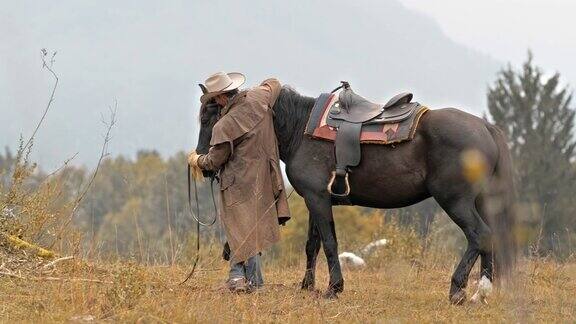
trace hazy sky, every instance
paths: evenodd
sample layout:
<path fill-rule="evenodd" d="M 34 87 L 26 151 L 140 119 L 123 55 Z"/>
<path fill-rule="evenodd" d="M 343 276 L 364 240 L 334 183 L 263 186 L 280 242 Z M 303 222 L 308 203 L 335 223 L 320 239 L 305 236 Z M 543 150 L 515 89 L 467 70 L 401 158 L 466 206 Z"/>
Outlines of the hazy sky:
<path fill-rule="evenodd" d="M 562 72 L 565 81 L 576 87 L 576 38 L 572 34 L 576 27 L 571 15 L 576 12 L 576 0 L 370 0 L 292 1 L 253 0 L 246 2 L 219 0 L 203 1 L 167 0 L 160 2 L 149 0 L 52 1 L 0 0 L 0 147 L 7 145 L 15 149 L 20 134 L 29 135 L 40 116 L 49 94 L 50 78 L 40 67 L 39 48 L 58 50 L 56 65 L 61 81 L 53 108 L 40 131 L 33 158 L 50 170 L 78 151 L 78 163 L 93 163 L 98 157 L 103 129 L 99 118 L 117 98 L 119 103 L 118 122 L 110 148 L 113 155 L 124 154 L 131 156 L 139 149 L 155 149 L 166 155 L 195 146 L 199 90 L 195 85 L 209 74 L 219 70 L 237 70 L 247 73 L 249 86 L 267 77 L 275 76 L 307 95 L 315 96 L 334 87 L 341 80 L 350 80 L 357 92 L 376 101 L 385 101 L 398 91 L 414 91 L 416 100 L 433 107 L 455 106 L 479 116 L 485 109 L 486 89 L 501 66 L 508 61 L 518 64 L 525 59 L 527 47 L 532 49 L 538 64 L 549 70 Z"/>
<path fill-rule="evenodd" d="M 424 13 L 435 19 L 449 37 L 460 43 L 490 55 L 498 60 L 520 64 L 526 57 L 526 52 L 528 48 L 532 49 L 537 63 L 550 71 L 559 71 L 565 76 L 564 81 L 576 87 L 576 0 L 483 0 L 479 1 L 461 0 L 400 0 L 408 7 Z"/>

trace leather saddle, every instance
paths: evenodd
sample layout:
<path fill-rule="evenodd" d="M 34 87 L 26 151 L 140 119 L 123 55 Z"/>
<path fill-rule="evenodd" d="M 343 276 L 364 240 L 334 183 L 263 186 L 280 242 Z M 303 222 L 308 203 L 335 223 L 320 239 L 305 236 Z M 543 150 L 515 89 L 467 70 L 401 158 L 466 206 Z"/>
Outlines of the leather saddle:
<path fill-rule="evenodd" d="M 347 204 L 346 199 L 350 192 L 350 186 L 348 180 L 348 174 L 349 168 L 359 165 L 361 158 L 361 148 L 360 139 L 363 125 L 399 123 L 411 117 L 420 105 L 411 101 L 414 96 L 410 93 L 401 93 L 393 97 L 385 104 L 374 103 L 355 93 L 350 87 L 349 83 L 342 81 L 342 85 L 332 92 L 341 89 L 337 100 L 329 109 L 329 114 L 327 120 L 327 125 L 336 129 L 335 149 L 336 165 L 328 185 L 328 191 L 342 203 Z"/>
<path fill-rule="evenodd" d="M 338 101 L 330 108 L 329 117 L 329 125 L 337 128 L 342 121 L 353 123 L 376 124 L 395 123 L 407 119 L 415 110 L 409 104 L 414 96 L 410 93 L 401 93 L 393 97 L 385 104 L 374 103 L 357 94 L 350 88 L 345 88 L 340 92 Z"/>

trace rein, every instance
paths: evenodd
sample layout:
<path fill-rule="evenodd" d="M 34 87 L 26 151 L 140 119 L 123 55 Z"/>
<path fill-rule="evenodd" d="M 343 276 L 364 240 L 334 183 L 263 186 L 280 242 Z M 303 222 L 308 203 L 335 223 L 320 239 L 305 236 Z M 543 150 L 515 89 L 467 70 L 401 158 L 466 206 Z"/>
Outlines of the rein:
<path fill-rule="evenodd" d="M 187 170 L 187 179 L 188 183 L 187 187 L 188 195 L 188 211 L 192 216 L 196 222 L 196 230 L 197 234 L 196 243 L 196 256 L 193 265 L 192 269 L 184 281 L 180 283 L 180 285 L 184 284 L 192 277 L 195 272 L 198 263 L 200 258 L 200 226 L 210 227 L 215 224 L 217 215 L 217 208 L 214 194 L 213 185 L 216 178 L 215 176 L 211 176 L 210 185 L 212 199 L 214 210 L 214 217 L 211 222 L 205 223 L 199 220 L 200 215 L 200 211 L 198 193 L 197 181 L 194 177 L 194 192 L 196 207 L 196 213 L 192 213 L 191 184 L 191 166 L 188 165 Z"/>
<path fill-rule="evenodd" d="M 179 284 L 181 285 L 187 282 L 193 275 L 196 269 L 200 256 L 200 225 L 206 226 L 206 227 L 214 225 L 216 221 L 217 214 L 217 210 L 216 203 L 214 195 L 213 184 L 216 177 L 214 174 L 211 177 L 210 185 L 211 189 L 211 194 L 215 213 L 212 222 L 208 223 L 204 223 L 199 220 L 200 212 L 198 194 L 197 181 L 194 177 L 195 198 L 196 206 L 196 214 L 192 213 L 191 192 L 191 166 L 187 163 L 187 178 L 188 186 L 187 184 L 188 198 L 188 211 L 193 217 L 196 221 L 196 226 L 197 235 L 196 242 L 196 257 L 192 269 L 184 281 Z M 208 92 L 207 88 L 202 84 L 198 84 L 203 94 L 207 94 Z M 203 110 L 204 104 L 202 104 L 201 111 Z"/>

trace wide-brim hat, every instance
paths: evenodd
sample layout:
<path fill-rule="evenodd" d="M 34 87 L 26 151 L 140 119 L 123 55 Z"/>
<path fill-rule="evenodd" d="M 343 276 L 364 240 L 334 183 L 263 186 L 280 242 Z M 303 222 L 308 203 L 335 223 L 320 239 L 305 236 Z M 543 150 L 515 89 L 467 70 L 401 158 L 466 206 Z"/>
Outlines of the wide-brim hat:
<path fill-rule="evenodd" d="M 204 104 L 214 97 L 218 95 L 238 88 L 245 83 L 246 77 L 241 73 L 235 72 L 227 73 L 223 72 L 219 72 L 214 74 L 207 78 L 204 84 L 207 92 L 201 96 L 200 100 L 202 104 Z"/>

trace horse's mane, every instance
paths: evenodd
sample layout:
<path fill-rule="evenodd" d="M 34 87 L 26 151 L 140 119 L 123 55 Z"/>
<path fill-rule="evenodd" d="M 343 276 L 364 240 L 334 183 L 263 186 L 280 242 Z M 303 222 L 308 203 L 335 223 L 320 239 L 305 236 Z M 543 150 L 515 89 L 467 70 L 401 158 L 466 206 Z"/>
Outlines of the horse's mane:
<path fill-rule="evenodd" d="M 285 161 L 294 151 L 300 144 L 303 137 L 305 127 L 309 116 L 315 102 L 315 98 L 304 96 L 300 94 L 290 86 L 284 85 L 281 90 L 279 95 L 273 108 L 274 114 L 274 123 L 276 134 L 280 147 L 280 158 Z"/>

